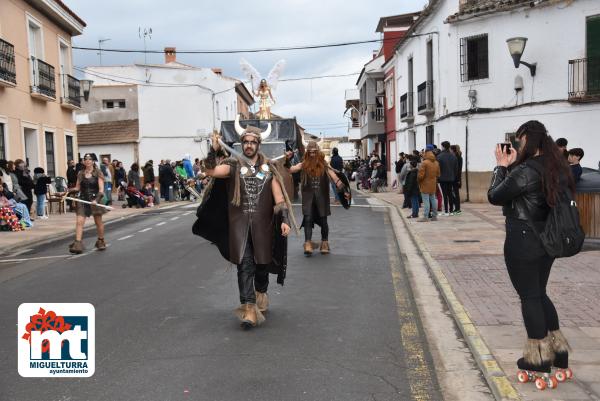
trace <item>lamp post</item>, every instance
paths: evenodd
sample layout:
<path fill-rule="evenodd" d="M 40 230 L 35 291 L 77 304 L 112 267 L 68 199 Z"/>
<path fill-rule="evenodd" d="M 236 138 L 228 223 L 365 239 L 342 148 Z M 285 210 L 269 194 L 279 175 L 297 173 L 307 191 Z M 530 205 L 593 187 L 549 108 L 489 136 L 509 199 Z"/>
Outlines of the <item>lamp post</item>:
<path fill-rule="evenodd" d="M 530 71 L 532 77 L 535 76 L 536 72 L 537 63 L 528 63 L 521 60 L 522 55 L 523 53 L 528 39 L 525 37 L 513 37 L 506 40 L 512 59 L 513 58 L 515 68 L 519 68 L 519 65 L 524 65 L 528 67 Z"/>
<path fill-rule="evenodd" d="M 80 80 L 80 86 L 82 95 L 79 97 L 83 97 L 85 101 L 89 101 L 89 96 L 93 82 L 92 80 L 87 79 L 84 79 Z"/>

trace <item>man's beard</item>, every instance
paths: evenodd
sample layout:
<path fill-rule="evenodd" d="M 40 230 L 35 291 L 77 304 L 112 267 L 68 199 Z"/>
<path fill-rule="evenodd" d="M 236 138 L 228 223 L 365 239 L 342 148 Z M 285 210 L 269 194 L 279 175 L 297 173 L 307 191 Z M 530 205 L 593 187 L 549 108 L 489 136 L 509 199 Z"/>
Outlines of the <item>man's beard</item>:
<path fill-rule="evenodd" d="M 255 148 L 251 147 L 246 147 L 244 150 L 244 155 L 249 158 L 253 158 L 257 153 L 258 151 L 258 147 Z"/>
<path fill-rule="evenodd" d="M 325 168 L 326 164 L 325 163 L 324 156 L 321 152 L 317 152 L 313 155 L 310 155 L 310 152 L 307 151 L 304 156 L 303 163 L 303 169 L 309 176 L 314 177 L 319 177 L 325 172 Z"/>

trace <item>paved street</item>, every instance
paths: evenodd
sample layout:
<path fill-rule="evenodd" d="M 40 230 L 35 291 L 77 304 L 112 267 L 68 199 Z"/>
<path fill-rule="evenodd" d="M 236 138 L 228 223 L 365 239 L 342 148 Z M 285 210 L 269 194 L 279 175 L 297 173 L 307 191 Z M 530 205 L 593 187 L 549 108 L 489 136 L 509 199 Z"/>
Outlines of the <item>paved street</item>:
<path fill-rule="evenodd" d="M 302 236 L 294 236 L 290 242 L 288 276 L 284 288 L 273 283 L 270 288 L 271 306 L 265 325 L 248 332 L 241 331 L 232 312 L 238 303 L 235 269 L 223 260 L 215 247 L 191 234 L 195 208 L 191 205 L 149 212 L 109 226 L 107 237 L 110 247 L 103 253 L 91 251 L 95 237 L 90 234 L 85 241 L 88 251 L 79 256 L 67 255 L 67 240 L 47 244 L 27 253 L 3 259 L 0 264 L 0 357 L 4 362 L 0 368 L 0 400 L 407 400 L 441 400 L 436 374 L 385 208 L 371 208 L 363 197 L 350 212 L 334 206 L 331 222 L 332 255 L 307 258 L 301 252 Z M 96 307 L 96 374 L 89 379 L 23 379 L 17 373 L 15 323 L 17 308 L 21 302 L 90 302 Z"/>

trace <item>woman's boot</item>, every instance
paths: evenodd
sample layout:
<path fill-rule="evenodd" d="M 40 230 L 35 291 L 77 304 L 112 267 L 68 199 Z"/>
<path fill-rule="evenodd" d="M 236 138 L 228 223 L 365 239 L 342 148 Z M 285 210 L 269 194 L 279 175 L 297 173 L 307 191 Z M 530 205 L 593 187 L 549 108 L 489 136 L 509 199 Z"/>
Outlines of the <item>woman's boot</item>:
<path fill-rule="evenodd" d="M 568 364 L 569 355 L 569 351 L 571 348 L 566 339 L 560 330 L 550 331 L 549 335 L 551 339 L 552 348 L 554 352 L 554 357 L 553 366 L 557 368 L 555 372 L 555 377 L 559 382 L 563 382 L 573 377 L 573 373 Z"/>
<path fill-rule="evenodd" d="M 81 254 L 83 251 L 83 245 L 82 241 L 78 240 L 75 240 L 69 247 L 69 251 L 74 254 Z"/>
<path fill-rule="evenodd" d="M 555 377 L 550 375 L 553 357 L 554 357 L 552 349 L 551 338 L 548 336 L 543 339 L 527 339 L 522 358 L 517 361 L 517 365 L 519 369 L 517 376 L 519 382 L 524 383 L 529 381 L 533 381 L 539 390 L 543 390 L 547 387 L 552 388 L 557 388 L 558 382 Z"/>

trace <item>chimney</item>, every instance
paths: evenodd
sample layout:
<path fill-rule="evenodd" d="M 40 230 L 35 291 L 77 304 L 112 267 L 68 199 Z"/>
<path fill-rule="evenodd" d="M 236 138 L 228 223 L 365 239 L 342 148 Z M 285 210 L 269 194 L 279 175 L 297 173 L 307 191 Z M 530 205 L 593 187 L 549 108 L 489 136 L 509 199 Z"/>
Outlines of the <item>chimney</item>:
<path fill-rule="evenodd" d="M 221 76 L 223 71 L 222 68 L 212 68 L 212 71 L 216 74 L 220 76 Z"/>
<path fill-rule="evenodd" d="M 379 50 L 373 50 L 373 59 L 377 58 L 379 53 Z"/>
<path fill-rule="evenodd" d="M 165 47 L 164 49 L 165 59 L 165 63 L 169 63 L 176 62 L 176 48 L 174 47 Z"/>

